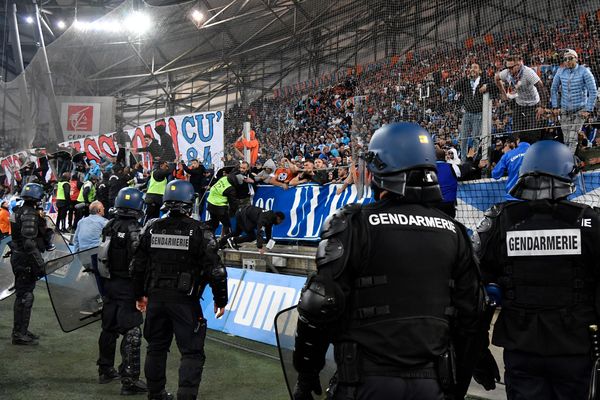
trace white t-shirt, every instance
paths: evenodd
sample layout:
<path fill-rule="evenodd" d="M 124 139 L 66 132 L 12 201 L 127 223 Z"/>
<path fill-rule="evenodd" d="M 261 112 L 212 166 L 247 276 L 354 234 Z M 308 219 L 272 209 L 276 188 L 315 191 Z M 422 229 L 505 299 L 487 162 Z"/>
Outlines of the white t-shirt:
<path fill-rule="evenodd" d="M 540 79 L 533 69 L 523 65 L 516 77 L 511 75 L 508 69 L 504 69 L 499 73 L 499 77 L 505 84 L 506 91 L 509 98 L 515 98 L 516 103 L 521 106 L 532 106 L 537 105 L 540 101 L 540 97 L 537 89 L 534 85 L 541 80 Z"/>

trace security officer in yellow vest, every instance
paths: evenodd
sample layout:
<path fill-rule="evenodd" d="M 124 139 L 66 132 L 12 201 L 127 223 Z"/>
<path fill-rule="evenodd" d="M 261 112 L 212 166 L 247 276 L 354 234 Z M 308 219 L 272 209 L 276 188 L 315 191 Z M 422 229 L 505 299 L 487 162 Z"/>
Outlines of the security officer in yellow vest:
<path fill-rule="evenodd" d="M 217 181 L 210 189 L 207 201 L 207 209 L 210 215 L 210 219 L 207 222 L 214 234 L 220 223 L 224 226 L 221 235 L 222 237 L 231 233 L 231 226 L 230 217 L 234 215 L 238 208 L 238 201 L 237 197 L 236 186 L 242 185 L 244 181 L 244 177 L 239 174 L 228 174 Z"/>
<path fill-rule="evenodd" d="M 96 200 L 96 185 L 98 181 L 98 177 L 94 175 L 90 175 L 89 179 L 83 185 L 79 193 L 77 200 L 75 220 L 73 226 L 76 230 L 78 222 L 84 217 L 87 217 L 89 214 L 89 207 L 92 202 Z"/>
<path fill-rule="evenodd" d="M 167 355 L 174 335 L 181 355 L 177 400 L 196 400 L 205 360 L 204 343 L 207 327 L 199 301 L 205 285 L 211 285 L 214 303 L 214 311 L 217 318 L 221 316 L 228 301 L 227 288 L 227 272 L 220 259 L 215 238 L 205 224 L 189 217 L 192 211 L 195 197 L 193 185 L 187 181 L 175 180 L 168 183 L 165 193 L 163 210 L 168 211 L 167 217 L 149 221 L 143 229 L 138 247 L 131 264 L 133 283 L 138 309 L 146 314 L 144 337 L 148 343 L 145 364 L 145 376 L 147 380 L 148 398 L 152 400 L 168 400 L 174 397 L 165 390 L 166 378 Z"/>
<path fill-rule="evenodd" d="M 588 385 L 592 371 L 591 346 L 588 326 L 599 323 L 600 301 L 598 296 L 600 267 L 600 216 L 588 205 L 568 201 L 567 197 L 575 191 L 576 163 L 568 147 L 555 141 L 545 140 L 533 144 L 524 155 L 518 179 L 509 194 L 524 201 L 497 204 L 489 209 L 473 237 L 474 248 L 479 258 L 484 282 L 499 284 L 502 294 L 502 308 L 494 327 L 492 343 L 504 348 L 505 377 L 507 397 L 511 400 L 556 400 L 560 399 L 579 400 L 588 399 Z M 489 364 L 488 375 L 493 375 L 493 365 Z"/>
<path fill-rule="evenodd" d="M 312 393 L 321 394 L 319 374 L 325 363 L 325 355 L 329 344 L 333 342 L 338 382 L 333 399 L 381 400 L 398 399 L 443 400 L 445 396 L 464 399 L 477 353 L 469 353 L 469 345 L 476 336 L 484 297 L 478 269 L 465 227 L 432 205 L 442 198 L 436 174 L 436 157 L 430 134 L 415 123 L 394 123 L 380 128 L 373 135 L 366 158 L 376 202 L 366 205 L 353 204 L 336 211 L 324 224 L 316 257 L 317 274 L 309 278 L 301 293 L 293 363 L 299 374 L 294 393 L 294 400 L 313 400 Z"/>
<path fill-rule="evenodd" d="M 155 169 L 151 173 L 145 198 L 146 208 L 146 221 L 160 217 L 160 210 L 163 203 L 163 194 L 165 193 L 165 189 L 174 169 L 175 165 L 162 160 L 160 161 L 156 161 Z"/>
<path fill-rule="evenodd" d="M 67 232 L 67 216 L 70 205 L 70 178 L 71 176 L 69 172 L 64 172 L 61 177 L 57 185 L 56 194 L 57 219 L 56 225 L 56 229 L 60 232 Z"/>

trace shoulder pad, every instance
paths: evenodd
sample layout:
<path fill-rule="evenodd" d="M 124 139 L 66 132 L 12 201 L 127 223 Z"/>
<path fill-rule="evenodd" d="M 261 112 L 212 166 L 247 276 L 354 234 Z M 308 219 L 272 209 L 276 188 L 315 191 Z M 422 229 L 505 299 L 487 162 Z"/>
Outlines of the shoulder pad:
<path fill-rule="evenodd" d="M 212 230 L 208 229 L 204 229 L 204 227 L 201 228 L 201 233 L 206 243 L 208 249 L 210 249 L 216 251 L 218 250 L 217 244 L 215 236 L 212 231 Z"/>
<path fill-rule="evenodd" d="M 141 230 L 141 233 L 142 235 L 146 233 L 146 231 L 149 231 L 153 226 L 160 218 L 154 218 L 150 220 L 146 222 L 146 223 Z"/>
<path fill-rule="evenodd" d="M 325 221 L 321 231 L 321 238 L 326 239 L 330 237 L 347 229 L 349 220 L 356 213 L 360 212 L 361 208 L 360 204 L 352 203 L 354 204 L 349 204 L 337 210 L 330 216 Z"/>
<path fill-rule="evenodd" d="M 504 202 L 499 204 L 494 205 L 484 212 L 484 217 L 494 218 L 498 217 L 502 212 L 505 206 Z"/>

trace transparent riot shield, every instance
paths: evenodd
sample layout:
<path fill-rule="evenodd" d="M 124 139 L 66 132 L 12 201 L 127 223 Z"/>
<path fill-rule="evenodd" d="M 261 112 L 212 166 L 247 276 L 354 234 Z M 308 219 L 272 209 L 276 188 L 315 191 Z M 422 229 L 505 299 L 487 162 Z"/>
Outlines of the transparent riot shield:
<path fill-rule="evenodd" d="M 102 304 L 102 298 L 99 287 L 103 286 L 97 271 L 97 259 L 98 247 L 48 261 L 46 265 L 46 282 L 52 305 L 61 328 L 65 332 L 70 332 L 101 319 Z"/>
<path fill-rule="evenodd" d="M 49 229 L 53 232 L 51 240 L 54 246 L 54 250 L 50 251 L 45 251 L 42 255 L 45 261 L 47 262 L 51 260 L 64 257 L 72 253 L 67 241 L 63 235 L 56 231 L 56 227 L 53 221 L 50 217 L 46 216 L 47 229 Z"/>
<path fill-rule="evenodd" d="M 0 241 L 0 300 L 4 300 L 10 296 L 14 293 L 14 285 L 15 281 L 10 261 L 10 249 L 8 244 L 11 240 L 10 235 Z"/>
<path fill-rule="evenodd" d="M 10 235 L 0 241 L 0 301 L 5 299 L 14 293 L 14 276 L 10 260 L 10 248 L 8 244 L 11 240 Z M 41 254 L 46 262 L 47 261 L 63 257 L 72 253 L 63 236 L 57 233 L 48 234 L 47 239 L 37 239 L 41 241 L 48 240 L 48 244 L 44 243 L 40 243 L 38 247 L 42 248 L 51 247 L 50 244 L 55 248 L 51 251 L 46 251 Z M 46 230 L 52 232 L 56 229 L 53 221 L 48 217 L 46 217 Z"/>
<path fill-rule="evenodd" d="M 295 334 L 298 315 L 296 306 L 282 310 L 275 316 L 275 329 L 278 349 L 284 377 L 288 390 L 291 399 L 293 399 L 292 394 L 297 378 L 297 373 L 293 366 L 293 353 L 295 342 Z M 323 398 L 325 398 L 326 389 L 330 386 L 330 382 L 336 371 L 336 366 L 333 357 L 333 346 L 330 346 L 326 355 L 326 364 L 320 374 L 321 386 L 323 389 Z"/>

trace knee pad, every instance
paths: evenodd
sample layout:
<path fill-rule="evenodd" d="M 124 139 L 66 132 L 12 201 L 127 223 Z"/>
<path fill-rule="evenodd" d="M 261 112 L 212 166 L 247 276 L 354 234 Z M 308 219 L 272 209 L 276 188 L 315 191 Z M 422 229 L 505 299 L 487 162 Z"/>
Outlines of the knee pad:
<path fill-rule="evenodd" d="M 31 307 L 33 304 L 34 300 L 34 296 L 32 292 L 26 292 L 23 296 L 21 300 L 23 306 L 27 307 Z"/>
<path fill-rule="evenodd" d="M 133 347 L 139 347 L 141 344 L 141 339 L 142 335 L 140 327 L 134 327 L 127 331 L 124 338 L 127 345 L 129 345 Z"/>

